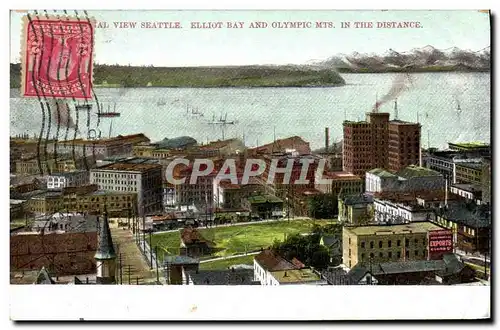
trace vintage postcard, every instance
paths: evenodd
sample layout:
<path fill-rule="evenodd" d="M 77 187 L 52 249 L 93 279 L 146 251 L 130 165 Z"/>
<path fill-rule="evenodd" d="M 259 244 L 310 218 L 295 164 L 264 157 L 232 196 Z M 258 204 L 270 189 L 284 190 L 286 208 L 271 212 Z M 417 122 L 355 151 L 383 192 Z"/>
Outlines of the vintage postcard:
<path fill-rule="evenodd" d="M 411 11 L 161 10 L 25 10 L 11 12 L 10 87 L 10 283 L 14 293 L 10 317 L 15 320 L 63 319 L 82 320 L 130 319 L 205 320 L 490 319 L 491 240 L 491 90 L 490 12 L 486 10 Z M 63 306 L 53 312 L 34 307 L 42 290 L 45 301 Z M 344 302 L 311 303 L 321 296 L 346 297 Z M 107 300 L 115 298 L 112 310 L 98 310 Z M 401 294 L 410 305 L 401 306 Z"/>

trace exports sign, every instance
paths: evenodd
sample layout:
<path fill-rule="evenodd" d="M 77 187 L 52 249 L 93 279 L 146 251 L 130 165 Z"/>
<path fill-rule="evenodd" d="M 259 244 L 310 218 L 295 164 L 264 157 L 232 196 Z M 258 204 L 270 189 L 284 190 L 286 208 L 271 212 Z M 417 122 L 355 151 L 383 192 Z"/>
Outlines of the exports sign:
<path fill-rule="evenodd" d="M 432 260 L 441 259 L 443 254 L 448 253 L 453 251 L 453 235 L 451 230 L 437 230 L 429 232 L 429 259 Z"/>

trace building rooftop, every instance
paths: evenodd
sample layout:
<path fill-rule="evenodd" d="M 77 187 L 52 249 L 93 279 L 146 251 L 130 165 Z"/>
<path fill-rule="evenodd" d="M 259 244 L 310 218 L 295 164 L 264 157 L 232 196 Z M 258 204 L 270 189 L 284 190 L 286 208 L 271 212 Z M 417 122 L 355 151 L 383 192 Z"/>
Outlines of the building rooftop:
<path fill-rule="evenodd" d="M 128 163 L 111 163 L 113 164 L 108 164 L 100 167 L 96 169 L 92 169 L 91 171 L 103 171 L 101 170 L 110 171 L 120 171 L 139 172 L 143 173 L 152 169 L 156 169 L 161 168 L 161 165 L 157 164 L 139 163 L 140 164 Z"/>
<path fill-rule="evenodd" d="M 441 260 L 419 260 L 417 261 L 411 260 L 403 262 L 395 262 L 373 263 L 369 265 L 361 263 L 356 264 L 348 273 L 347 276 L 352 283 L 358 283 L 367 273 L 371 273 L 375 278 L 378 276 L 408 273 L 427 272 L 433 272 L 441 276 L 447 276 L 459 273 L 464 267 L 455 254 L 451 253 L 446 253 Z"/>
<path fill-rule="evenodd" d="M 281 284 L 301 283 L 314 282 L 322 280 L 321 279 L 320 275 L 316 273 L 310 268 L 304 268 L 302 269 L 298 269 L 275 271 L 271 272 L 272 276 Z"/>
<path fill-rule="evenodd" d="M 389 235 L 393 234 L 416 233 L 426 233 L 430 231 L 439 230 L 443 230 L 443 228 L 433 223 L 429 222 L 412 222 L 407 224 L 387 225 L 373 225 L 353 227 L 344 226 L 344 230 L 348 231 L 356 235 L 362 236 L 369 235 Z"/>
<path fill-rule="evenodd" d="M 394 119 L 394 120 L 389 121 L 389 124 L 396 125 L 405 125 L 416 126 L 420 126 L 420 123 L 416 123 L 404 121 L 398 119 Z"/>
<path fill-rule="evenodd" d="M 238 139 L 234 138 L 231 139 L 214 141 L 210 142 L 208 144 L 198 147 L 202 150 L 209 149 L 220 149 L 232 144 L 233 143 L 241 142 Z"/>
<path fill-rule="evenodd" d="M 447 208 L 442 208 L 437 211 L 438 216 L 440 216 L 450 221 L 460 224 L 475 228 L 487 228 L 491 226 L 491 210 L 489 205 L 478 205 L 472 202 L 467 203 L 449 204 Z"/>
<path fill-rule="evenodd" d="M 253 269 L 231 269 L 229 270 L 201 270 L 197 271 L 193 270 L 187 271 L 188 274 L 194 285 L 253 285 Z"/>
<path fill-rule="evenodd" d="M 154 143 L 157 147 L 159 149 L 183 149 L 197 144 L 197 142 L 194 138 L 187 136 L 179 136 L 181 137 L 171 138 L 172 139 L 165 138 L 162 140 L 158 142 Z"/>
<path fill-rule="evenodd" d="M 83 170 L 74 170 L 76 171 L 64 172 L 58 172 L 52 173 L 49 175 L 47 176 L 58 176 L 69 177 L 75 175 L 85 173 L 89 171 Z"/>
<path fill-rule="evenodd" d="M 111 231 L 109 225 L 108 216 L 105 209 L 102 223 L 99 230 L 98 237 L 98 247 L 94 258 L 100 260 L 107 260 L 116 258 L 116 254 L 113 243 L 112 238 Z"/>
<path fill-rule="evenodd" d="M 481 170 L 483 166 L 482 162 L 457 162 L 456 165 L 458 167 L 463 167 L 472 169 Z"/>
<path fill-rule="evenodd" d="M 355 195 L 348 195 L 340 197 L 338 198 L 343 201 L 344 205 L 366 204 L 374 203 L 373 202 L 373 195 L 367 194 L 357 194 Z"/>
<path fill-rule="evenodd" d="M 297 269 L 297 266 L 280 256 L 275 252 L 269 249 L 266 249 L 254 257 L 254 260 L 262 267 L 267 271 L 271 271 L 290 270 Z"/>
<path fill-rule="evenodd" d="M 193 258 L 188 256 L 174 255 L 175 256 L 165 254 L 164 257 L 164 265 L 194 265 L 199 264 L 199 259 Z"/>
<path fill-rule="evenodd" d="M 490 148 L 490 145 L 486 143 L 482 142 L 467 142 L 465 143 L 448 143 L 450 149 L 461 150 L 467 150 L 482 149 L 486 149 Z"/>
<path fill-rule="evenodd" d="M 380 177 L 392 177 L 396 178 L 398 176 L 386 170 L 380 168 L 376 168 L 366 172 L 368 173 L 376 175 Z"/>
<path fill-rule="evenodd" d="M 451 187 L 457 188 L 461 190 L 469 192 L 476 193 L 482 192 L 482 186 L 478 184 L 463 184 L 455 183 L 457 184 L 452 184 Z"/>
<path fill-rule="evenodd" d="M 271 143 L 259 146 L 248 151 L 265 152 L 282 152 L 288 149 L 295 149 L 300 146 L 299 150 L 296 150 L 301 154 L 310 154 L 311 152 L 310 148 L 308 147 L 308 143 L 298 136 L 294 136 L 287 138 L 283 139 L 279 139 Z M 307 148 L 302 147 L 307 144 Z"/>
<path fill-rule="evenodd" d="M 39 231 L 43 228 L 44 232 L 53 231 L 59 229 L 59 225 L 63 225 L 65 226 L 63 230 L 65 232 L 97 232 L 97 216 L 93 215 L 87 215 L 76 213 L 63 213 L 59 212 L 49 216 L 45 216 L 37 217 L 31 226 L 32 230 Z"/>
<path fill-rule="evenodd" d="M 73 143 L 76 145 L 110 145 L 119 143 L 132 142 L 138 141 L 136 143 L 143 142 L 147 142 L 150 140 L 144 134 L 140 133 L 139 134 L 125 135 L 126 136 L 119 135 L 115 137 L 99 139 L 91 140 L 86 140 L 81 138 L 64 141 L 59 141 L 58 144 L 63 145 L 73 145 Z"/>
<path fill-rule="evenodd" d="M 283 200 L 275 196 L 271 195 L 257 195 L 259 196 L 254 196 L 248 197 L 248 201 L 252 204 L 274 203 L 283 203 Z"/>
<path fill-rule="evenodd" d="M 442 176 L 442 174 L 438 172 L 425 167 L 422 167 L 414 165 L 411 165 L 397 172 L 397 175 L 402 178 L 408 179 L 416 177 L 438 176 Z"/>
<path fill-rule="evenodd" d="M 323 177 L 334 180 L 361 180 L 361 178 L 360 177 L 349 172 L 339 171 L 337 172 L 325 172 L 327 173 L 323 174 Z"/>
<path fill-rule="evenodd" d="M 208 242 L 200 233 L 197 229 L 193 228 L 185 228 L 181 230 L 181 239 L 184 244 L 185 244 L 209 243 Z"/>

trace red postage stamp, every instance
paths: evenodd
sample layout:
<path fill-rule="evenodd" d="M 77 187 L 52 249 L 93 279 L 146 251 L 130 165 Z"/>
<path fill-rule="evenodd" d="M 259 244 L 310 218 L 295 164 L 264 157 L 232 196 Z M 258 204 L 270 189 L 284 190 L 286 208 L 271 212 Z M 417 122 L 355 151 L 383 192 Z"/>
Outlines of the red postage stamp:
<path fill-rule="evenodd" d="M 94 22 L 90 20 L 65 17 L 48 17 L 24 16 L 23 35 L 21 48 L 22 72 L 21 95 L 25 97 L 29 97 L 84 100 L 91 99 L 93 59 L 94 53 L 93 45 L 94 31 Z"/>

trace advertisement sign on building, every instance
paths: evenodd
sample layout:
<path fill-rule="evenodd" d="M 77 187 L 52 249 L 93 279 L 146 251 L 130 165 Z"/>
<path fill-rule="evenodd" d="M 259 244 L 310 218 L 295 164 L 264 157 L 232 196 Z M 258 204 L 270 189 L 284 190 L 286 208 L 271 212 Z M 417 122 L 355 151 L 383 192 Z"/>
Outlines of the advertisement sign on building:
<path fill-rule="evenodd" d="M 429 232 L 429 241 L 428 239 L 429 244 L 428 249 L 429 247 L 429 260 L 434 260 L 441 259 L 443 254 L 453 252 L 453 235 L 451 230 L 438 230 Z"/>

